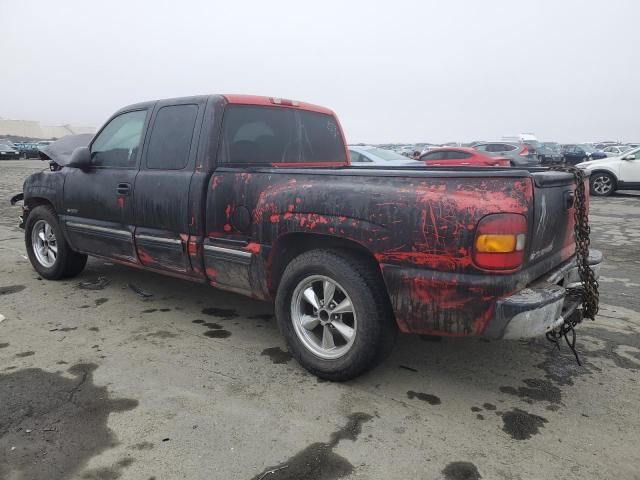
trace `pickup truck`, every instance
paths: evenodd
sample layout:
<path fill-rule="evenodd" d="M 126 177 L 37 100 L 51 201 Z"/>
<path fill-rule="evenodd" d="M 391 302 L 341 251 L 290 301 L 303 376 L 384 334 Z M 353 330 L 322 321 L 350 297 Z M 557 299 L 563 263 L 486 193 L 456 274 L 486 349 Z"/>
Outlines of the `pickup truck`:
<path fill-rule="evenodd" d="M 49 280 L 73 277 L 83 271 L 88 255 L 274 302 L 278 324 L 292 354 L 309 371 L 327 380 L 346 380 L 365 372 L 388 352 L 398 331 L 439 336 L 485 336 L 493 338 L 537 337 L 561 325 L 577 306 L 565 290 L 580 283 L 575 261 L 573 192 L 577 186 L 571 174 L 543 169 L 436 167 L 363 168 L 351 166 L 342 129 L 333 111 L 316 105 L 275 98 L 235 95 L 211 95 L 146 102 L 125 107 L 112 116 L 87 146 L 75 148 L 71 154 L 52 162 L 51 169 L 27 177 L 23 189 L 23 222 L 28 256 L 37 273 Z M 597 276 L 601 253 L 591 250 L 588 261 Z"/>

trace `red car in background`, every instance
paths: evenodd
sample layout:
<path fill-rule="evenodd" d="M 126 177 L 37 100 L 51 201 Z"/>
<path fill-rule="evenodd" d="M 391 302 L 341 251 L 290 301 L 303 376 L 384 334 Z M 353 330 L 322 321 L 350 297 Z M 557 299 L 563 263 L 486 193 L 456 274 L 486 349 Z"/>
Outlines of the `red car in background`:
<path fill-rule="evenodd" d="M 420 156 L 419 160 L 424 161 L 427 166 L 478 166 L 482 167 L 499 166 L 510 167 L 510 162 L 508 158 L 492 157 L 484 154 L 472 148 L 464 147 L 444 147 L 440 148 L 436 148 Z"/>

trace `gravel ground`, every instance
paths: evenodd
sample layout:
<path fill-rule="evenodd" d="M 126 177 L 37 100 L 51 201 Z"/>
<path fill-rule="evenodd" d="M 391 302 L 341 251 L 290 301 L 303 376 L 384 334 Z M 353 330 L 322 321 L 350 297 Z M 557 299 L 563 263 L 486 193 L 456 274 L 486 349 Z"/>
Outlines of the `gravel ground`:
<path fill-rule="evenodd" d="M 631 194 L 592 200 L 593 245 L 607 256 L 601 284 L 601 312 L 595 322 L 587 321 L 579 329 L 578 346 L 584 366 L 578 367 L 567 347 L 557 350 L 543 340 L 526 342 L 486 341 L 477 339 L 441 340 L 402 335 L 392 355 L 381 366 L 357 380 L 342 384 L 322 383 L 299 367 L 290 357 L 274 323 L 271 306 L 211 288 L 93 260 L 77 279 L 50 283 L 39 278 L 25 257 L 22 231 L 15 226 L 18 212 L 4 200 L 20 190 L 24 177 L 44 164 L 38 161 L 5 161 L 0 164 L 0 312 L 5 318 L 0 324 L 0 479 L 266 479 L 556 479 L 640 479 L 640 390 L 637 383 L 640 366 L 640 197 Z M 145 300 L 135 288 L 153 294 Z"/>

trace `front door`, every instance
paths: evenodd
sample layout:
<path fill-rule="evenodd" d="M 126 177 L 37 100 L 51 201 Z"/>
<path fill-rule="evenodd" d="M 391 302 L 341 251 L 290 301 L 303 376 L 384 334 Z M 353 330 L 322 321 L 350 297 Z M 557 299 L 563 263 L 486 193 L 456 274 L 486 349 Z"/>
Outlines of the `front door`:
<path fill-rule="evenodd" d="M 127 261 L 137 261 L 133 245 L 133 206 L 132 201 L 133 187 L 138 170 L 138 160 L 149 111 L 143 109 L 121 113 L 112 118 L 94 139 L 90 147 L 91 153 L 91 166 L 83 169 L 73 168 L 66 174 L 63 194 L 63 204 L 65 209 L 63 217 L 70 243 L 75 250 L 91 254 Z"/>
<path fill-rule="evenodd" d="M 194 173 L 200 127 L 202 121 L 206 99 L 195 98 L 179 102 L 171 101 L 162 101 L 158 103 L 151 121 L 150 133 L 141 164 L 141 168 L 135 181 L 134 208 L 135 239 L 136 251 L 141 263 L 148 267 L 190 275 L 194 274 L 191 268 L 188 252 L 188 242 L 192 220 L 192 216 L 189 212 L 189 195 L 191 180 Z"/>
<path fill-rule="evenodd" d="M 620 178 L 623 182 L 632 184 L 631 187 L 640 187 L 640 150 L 626 151 L 622 156 L 623 160 L 620 161 Z"/>

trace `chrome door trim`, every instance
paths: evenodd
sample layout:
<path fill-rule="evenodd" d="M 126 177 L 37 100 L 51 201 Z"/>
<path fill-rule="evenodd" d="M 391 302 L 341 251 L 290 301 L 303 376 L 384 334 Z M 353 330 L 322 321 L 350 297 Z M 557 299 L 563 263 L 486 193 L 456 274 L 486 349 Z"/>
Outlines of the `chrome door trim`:
<path fill-rule="evenodd" d="M 204 250 L 220 253 L 234 255 L 245 258 L 250 258 L 253 254 L 250 252 L 244 251 L 215 246 L 209 245 L 204 245 Z"/>
<path fill-rule="evenodd" d="M 177 244 L 181 245 L 182 244 L 182 240 L 169 238 L 159 237 L 148 235 L 143 234 L 139 234 L 135 236 L 136 240 L 147 240 L 160 243 L 173 244 Z"/>
<path fill-rule="evenodd" d="M 66 221 L 65 225 L 69 227 L 95 231 L 99 232 L 108 233 L 125 237 L 131 238 L 132 235 L 130 231 L 114 229 L 95 225 Z"/>

